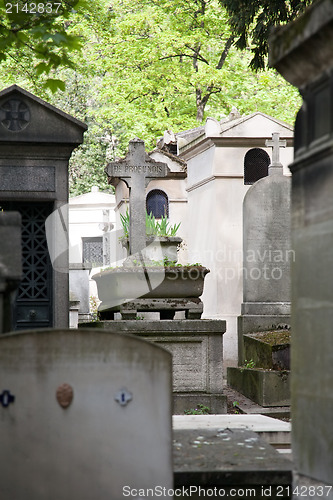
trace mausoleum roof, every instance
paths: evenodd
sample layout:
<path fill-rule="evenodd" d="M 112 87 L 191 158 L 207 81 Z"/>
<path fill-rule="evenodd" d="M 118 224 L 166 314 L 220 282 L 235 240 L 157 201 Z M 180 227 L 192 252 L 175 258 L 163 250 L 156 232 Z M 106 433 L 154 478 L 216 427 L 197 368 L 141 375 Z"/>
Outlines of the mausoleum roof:
<path fill-rule="evenodd" d="M 11 85 L 11 86 L 0 91 L 0 98 L 5 96 L 9 96 L 10 94 L 15 93 L 21 94 L 29 99 L 30 99 L 47 108 L 51 111 L 74 123 L 85 130 L 88 128 L 87 125 L 80 120 L 61 110 L 40 98 L 31 93 L 19 86 L 15 84 Z"/>
<path fill-rule="evenodd" d="M 22 88 L 14 84 L 0 92 L 0 141 L 3 143 L 14 143 L 12 142 L 28 143 L 32 145 L 50 144 L 77 145 L 81 143 L 83 134 L 87 129 L 87 125 L 81 121 L 39 98 Z"/>
<path fill-rule="evenodd" d="M 248 142 L 257 138 L 270 138 L 273 132 L 278 132 L 281 136 L 292 140 L 293 136 L 293 127 L 282 121 L 258 111 L 246 116 L 240 116 L 236 113 L 231 113 L 230 117 L 224 119 L 220 121 L 213 118 L 207 118 L 205 127 L 199 127 L 190 131 L 184 133 L 177 134 L 179 154 L 182 154 L 186 151 L 198 145 L 210 140 L 231 140 Z M 185 133 L 191 131 L 190 135 Z"/>

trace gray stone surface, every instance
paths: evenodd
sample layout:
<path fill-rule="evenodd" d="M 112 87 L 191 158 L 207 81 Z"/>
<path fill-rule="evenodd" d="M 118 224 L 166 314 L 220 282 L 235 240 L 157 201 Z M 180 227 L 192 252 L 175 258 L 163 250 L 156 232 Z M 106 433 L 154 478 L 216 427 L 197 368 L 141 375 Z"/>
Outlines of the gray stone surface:
<path fill-rule="evenodd" d="M 8 391 L 6 403 L 12 395 L 15 399 L 6 406 L 0 405 L 0 416 L 2 431 L 0 454 L 0 497 L 9 500 L 118 500 L 123 497 L 123 487 L 140 488 L 152 488 L 158 485 L 168 488 L 172 487 L 171 394 L 171 355 L 157 346 L 132 336 L 96 330 L 41 330 L 4 335 L 0 339 L 0 393 L 4 402 L 4 391 Z M 65 382 L 73 389 L 73 398 L 68 407 L 60 407 L 58 390 Z"/>
<path fill-rule="evenodd" d="M 12 326 L 12 306 L 14 299 L 14 294 L 22 278 L 21 240 L 21 217 L 19 213 L 15 212 L 0 212 L 0 240 L 1 244 L 0 251 L 0 333 L 9 332 Z"/>
<path fill-rule="evenodd" d="M 270 39 L 269 64 L 277 69 L 291 84 L 300 88 L 304 88 L 308 83 L 316 79 L 323 73 L 331 70 L 331 59 L 332 57 L 331 48 L 333 41 L 333 6 L 330 0 L 316 2 L 316 6 L 311 7 L 293 23 L 276 28 L 272 31 Z"/>
<path fill-rule="evenodd" d="M 274 314 L 274 304 L 279 314 L 281 314 L 282 303 L 290 307 L 290 265 L 293 260 L 293 254 L 290 241 L 290 178 L 284 176 L 282 174 L 270 175 L 257 181 L 249 190 L 244 199 L 244 247 L 244 287 L 243 308 L 247 308 L 247 313 L 251 314 L 251 309 L 256 309 L 256 303 L 260 302 L 260 309 L 267 304 L 270 309 L 268 314 Z"/>
<path fill-rule="evenodd" d="M 274 332 L 261 332 L 246 334 L 244 336 L 244 355 L 246 360 L 253 360 L 255 365 L 265 369 L 276 370 L 290 370 L 290 332 L 285 330 L 278 330 Z"/>
<path fill-rule="evenodd" d="M 292 433 L 294 462 L 297 474 L 293 484 L 312 484 L 332 485 L 333 471 L 333 372 L 332 368 L 333 352 L 332 332 L 333 312 L 332 308 L 333 296 L 332 278 L 333 260 L 332 248 L 333 244 L 333 173 L 332 134 L 333 130 L 332 111 L 332 81 L 333 59 L 332 49 L 333 31 L 333 2 L 324 0 L 315 3 L 301 19 L 273 33 L 271 61 L 286 79 L 302 87 L 304 103 L 296 118 L 295 137 L 295 159 L 291 166 L 292 176 L 292 238 L 296 256 L 292 271 L 292 343 L 291 348 L 292 388 Z M 289 42 L 285 45 L 278 44 L 282 36 Z M 311 490 L 306 489 L 307 496 Z"/>
<path fill-rule="evenodd" d="M 55 177 L 55 167 L 45 167 L 41 166 L 37 167 L 26 167 L 23 169 L 19 166 L 10 166 L 2 165 L 0 168 L 0 173 L 1 191 L 17 191 L 40 192 L 53 192 L 56 190 Z M 30 179 L 35 179 L 33 184 Z"/>
<path fill-rule="evenodd" d="M 216 493 L 215 498 L 230 497 L 237 498 L 264 498 L 263 489 L 270 485 L 271 489 L 266 491 L 266 496 L 272 499 L 279 498 L 290 498 L 288 494 L 288 486 L 290 491 L 292 477 L 291 462 L 284 458 L 265 441 L 254 432 L 249 430 L 233 428 L 227 428 L 223 426 L 219 429 L 206 429 L 174 430 L 173 436 L 175 488 L 188 487 L 193 486 L 191 498 L 203 498 L 205 489 L 207 497 L 213 497 L 212 493 L 213 488 L 221 489 L 221 493 Z M 245 488 L 249 488 L 248 492 L 243 492 Z M 185 494 L 178 498 L 187 498 Z M 198 487 L 202 488 L 200 496 Z"/>
<path fill-rule="evenodd" d="M 94 323 L 95 328 L 102 328 L 112 332 L 128 333 L 155 343 L 172 353 L 173 359 L 173 379 L 174 411 L 183 413 L 185 409 L 189 410 L 194 408 L 197 404 L 203 404 L 210 407 L 208 403 L 213 404 L 215 411 L 226 412 L 226 399 L 223 393 L 223 335 L 226 329 L 226 322 L 222 320 L 166 320 L 162 321 L 148 320 L 113 320 Z M 90 327 L 89 323 L 79 325 L 81 327 Z"/>
<path fill-rule="evenodd" d="M 71 293 L 72 291 L 80 302 L 79 311 L 80 318 L 88 319 L 89 317 L 90 298 L 89 291 L 89 275 L 91 268 L 91 264 L 81 264 L 70 264 L 69 269 L 69 288 Z"/>
<path fill-rule="evenodd" d="M 125 181 L 130 190 L 130 223 L 129 236 L 130 254 L 132 255 L 142 251 L 146 246 L 146 225 L 145 221 L 146 215 L 146 210 L 145 189 L 151 180 L 157 178 L 166 177 L 169 171 L 168 167 L 166 163 L 158 162 L 149 157 L 145 150 L 144 141 L 137 138 L 129 141 L 129 151 L 126 157 L 120 161 L 109 163 L 105 170 L 109 179 L 109 183 L 116 183 L 120 180 Z"/>
<path fill-rule="evenodd" d="M 199 434 L 206 429 L 219 431 L 227 429 L 241 429 L 254 431 L 267 442 L 272 445 L 275 449 L 282 450 L 290 449 L 291 431 L 291 424 L 280 420 L 259 414 L 238 414 L 216 415 L 213 414 L 209 415 L 173 415 L 173 430 L 194 430 Z"/>
<path fill-rule="evenodd" d="M 290 375 L 290 371 L 283 371 L 232 367 L 227 368 L 228 385 L 245 396 L 263 407 L 286 406 L 290 406 L 290 383 L 289 379 Z"/>
<path fill-rule="evenodd" d="M 19 87 L 14 85 L 0 92 L 0 204 L 18 204 L 15 209 L 24 212 L 24 207 L 19 203 L 37 204 L 45 209 L 49 214 L 68 203 L 68 161 L 73 149 L 83 141 L 83 133 L 88 127 L 83 123 Z M 31 298 L 25 302 L 16 303 L 17 319 L 15 328 L 19 327 L 18 317 L 24 318 L 25 327 L 37 327 L 38 320 L 43 325 L 62 327 L 68 327 L 68 244 L 66 228 L 67 221 L 65 216 L 61 232 L 65 233 L 63 255 L 63 272 L 55 272 L 53 276 L 52 290 L 50 302 L 45 309 L 42 302 L 45 298 L 33 302 Z M 53 235 L 55 241 L 59 241 L 61 236 L 58 232 Z M 51 264 L 44 262 L 44 270 Z M 29 273 L 29 271 L 24 266 L 24 273 Z"/>

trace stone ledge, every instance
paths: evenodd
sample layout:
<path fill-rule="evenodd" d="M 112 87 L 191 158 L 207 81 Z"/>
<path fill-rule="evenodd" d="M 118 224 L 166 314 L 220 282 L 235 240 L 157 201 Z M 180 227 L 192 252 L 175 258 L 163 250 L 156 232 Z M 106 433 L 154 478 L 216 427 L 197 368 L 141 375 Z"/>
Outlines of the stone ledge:
<path fill-rule="evenodd" d="M 226 332 L 226 320 L 199 319 L 201 320 L 116 320 L 81 323 L 79 328 L 100 328 L 119 332 L 140 334 L 149 335 L 159 334 L 168 335 L 173 335 L 176 333 L 190 333 L 194 335 L 198 335 L 204 333 L 208 333 L 212 335 L 220 335 Z"/>

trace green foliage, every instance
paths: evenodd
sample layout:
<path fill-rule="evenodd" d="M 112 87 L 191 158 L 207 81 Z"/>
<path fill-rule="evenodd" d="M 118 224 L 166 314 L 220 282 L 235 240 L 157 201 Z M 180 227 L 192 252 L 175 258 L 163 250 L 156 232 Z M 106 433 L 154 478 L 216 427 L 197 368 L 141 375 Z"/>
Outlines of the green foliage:
<path fill-rule="evenodd" d="M 149 215 L 146 211 L 146 233 L 148 236 L 171 237 L 175 237 L 181 223 L 170 226 L 169 223 L 168 218 L 162 216 L 160 220 L 156 219 L 151 212 Z M 125 239 L 129 237 L 130 217 L 128 207 L 125 214 L 126 215 L 120 214 L 120 218 Z"/>
<path fill-rule="evenodd" d="M 239 404 L 239 402 L 237 401 L 233 401 L 232 405 L 233 405 L 234 410 L 234 414 L 239 414 L 239 412 L 237 408 L 238 408 Z"/>
<path fill-rule="evenodd" d="M 101 95 L 105 102 L 104 115 L 112 119 L 121 118 L 126 141 L 135 136 L 144 139 L 149 147 L 153 147 L 156 139 L 167 129 L 176 132 L 195 127 L 209 115 L 220 120 L 222 115 L 227 115 L 235 105 L 242 114 L 259 110 L 290 123 L 294 121 L 295 114 L 301 103 L 298 92 L 272 70 L 259 76 L 249 68 L 251 58 L 248 52 L 241 52 L 231 45 L 235 35 L 228 23 L 229 17 L 218 0 L 202 1 L 167 0 L 156 2 L 149 0 L 139 0 L 134 4 L 129 0 L 115 0 L 112 5 L 115 22 L 106 34 L 102 29 L 100 36 L 101 61 L 106 71 L 103 79 L 105 83 Z"/>
<path fill-rule="evenodd" d="M 210 408 L 199 403 L 195 409 L 185 410 L 184 413 L 188 415 L 203 415 L 210 414 Z"/>
<path fill-rule="evenodd" d="M 251 369 L 255 368 L 256 364 L 255 363 L 252 359 L 250 360 L 244 360 L 244 362 L 242 366 L 243 369 Z"/>
<path fill-rule="evenodd" d="M 73 61 L 69 54 L 80 49 L 82 45 L 79 36 L 69 33 L 68 27 L 77 13 L 82 13 L 82 9 L 87 12 L 89 4 L 84 0 L 59 0 L 55 2 L 40 1 L 36 3 L 28 3 L 23 0 L 19 0 L 9 3 L 2 0 L 0 4 L 0 62 L 10 59 L 17 64 L 21 64 L 22 59 L 34 64 L 30 71 L 37 77 L 43 74 L 48 76 L 44 81 L 44 86 L 54 92 L 65 89 L 65 83 L 61 80 L 54 77 L 53 73 L 60 67 L 74 67 Z"/>
<path fill-rule="evenodd" d="M 120 214 L 120 218 L 123 230 L 123 237 L 125 238 L 129 238 L 129 231 L 130 221 L 128 207 L 125 214 L 126 215 Z"/>
<path fill-rule="evenodd" d="M 270 28 L 274 26 L 290 22 L 302 13 L 314 0 L 263 0 L 259 2 L 256 0 L 219 0 L 220 4 L 227 9 L 230 16 L 230 25 L 236 38 L 237 36 L 236 45 L 239 49 L 244 50 L 250 48 L 253 55 L 250 65 L 255 70 L 266 68 L 268 49 L 268 39 Z"/>
<path fill-rule="evenodd" d="M 98 319 L 98 300 L 96 296 L 90 296 L 89 299 L 90 308 L 90 312 L 91 320 L 93 321 L 97 321 Z"/>
<path fill-rule="evenodd" d="M 116 132 L 118 123 L 112 124 L 107 120 L 102 122 L 99 116 L 101 104 L 99 98 L 99 91 L 101 83 L 101 78 L 97 75 L 88 79 L 85 75 L 70 71 L 64 71 L 59 74 L 66 82 L 67 89 L 65 93 L 60 93 L 56 96 L 51 96 L 49 101 L 63 110 L 88 124 L 88 129 L 84 136 L 84 142 L 72 154 L 69 166 L 69 187 L 71 196 L 80 195 L 90 190 L 92 186 L 98 186 L 100 190 L 113 192 L 114 188 L 107 185 L 107 177 L 104 171 L 107 163 L 114 160 L 117 143 Z"/>

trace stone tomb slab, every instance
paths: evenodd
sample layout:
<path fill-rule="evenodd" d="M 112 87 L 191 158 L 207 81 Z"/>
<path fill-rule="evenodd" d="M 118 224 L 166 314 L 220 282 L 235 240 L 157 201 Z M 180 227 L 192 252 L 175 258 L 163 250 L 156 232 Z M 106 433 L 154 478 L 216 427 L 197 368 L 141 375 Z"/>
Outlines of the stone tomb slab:
<path fill-rule="evenodd" d="M 173 432 L 173 443 L 175 488 L 191 488 L 191 498 L 201 498 L 205 495 L 212 497 L 211 493 L 216 487 L 217 493 L 214 498 L 231 497 L 238 499 L 243 498 L 290 498 L 292 475 L 292 463 L 283 457 L 271 446 L 254 432 L 246 429 L 226 428 L 222 425 L 221 429 L 178 429 Z M 184 495 L 178 498 L 186 498 L 186 493 Z"/>
<path fill-rule="evenodd" d="M 224 429 L 241 429 L 254 431 L 261 437 L 275 448 L 278 449 L 290 448 L 291 436 L 291 424 L 277 419 L 262 415 L 248 415 L 238 414 L 232 415 L 228 414 L 226 415 L 173 415 L 173 430 L 192 430 L 196 429 L 199 433 L 203 430 L 210 429 L 215 429 L 219 430 Z"/>
<path fill-rule="evenodd" d="M 169 353 L 155 345 L 128 335 L 92 330 L 41 330 L 3 335 L 0 339 L 0 417 L 2 433 L 0 452 L 0 498 L 14 500 L 118 500 L 123 497 L 123 487 L 140 488 L 152 488 L 157 484 L 170 488 L 172 483 L 171 414 L 171 357 Z"/>

